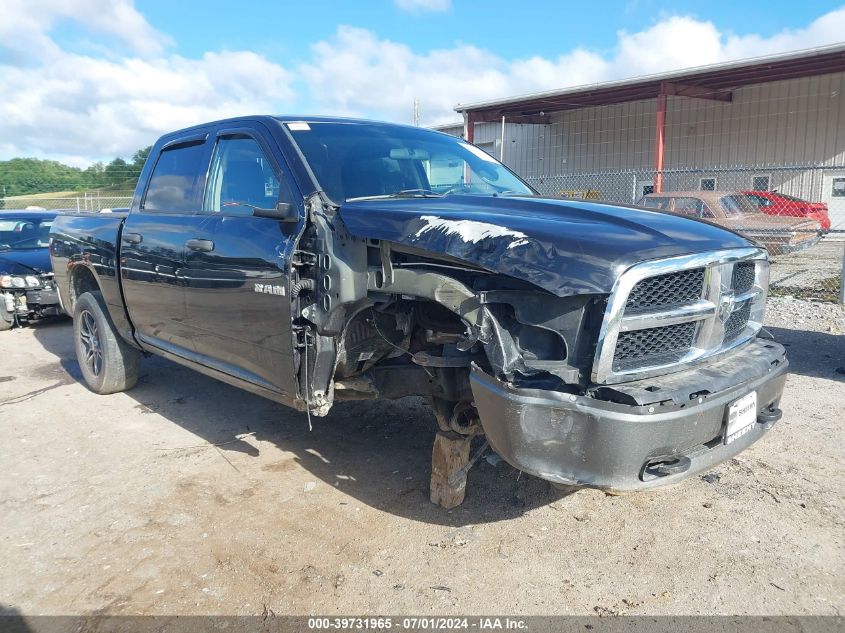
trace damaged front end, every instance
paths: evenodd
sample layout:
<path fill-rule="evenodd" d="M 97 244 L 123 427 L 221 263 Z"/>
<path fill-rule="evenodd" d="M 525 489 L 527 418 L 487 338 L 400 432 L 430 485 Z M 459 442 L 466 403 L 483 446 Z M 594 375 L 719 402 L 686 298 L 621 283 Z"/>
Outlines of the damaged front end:
<path fill-rule="evenodd" d="M 787 364 L 782 346 L 755 338 L 760 328 L 767 287 L 768 264 L 764 252 L 727 233 L 720 247 L 696 256 L 685 255 L 690 246 L 670 236 L 677 219 L 664 220 L 661 236 L 646 244 L 650 229 L 641 228 L 626 250 L 612 242 L 601 252 L 585 253 L 586 238 L 579 245 L 561 224 L 554 229 L 568 236 L 555 242 L 531 233 L 524 222 L 505 226 L 467 215 L 442 217 L 430 211 L 434 202 L 414 201 L 430 210 L 409 215 L 409 202 L 401 202 L 403 211 L 390 216 L 378 210 L 364 221 L 364 204 L 334 209 L 316 194 L 308 202 L 310 222 L 295 253 L 292 296 L 302 408 L 323 416 L 336 400 L 422 396 L 429 400 L 441 431 L 463 437 L 483 435 L 504 459 L 519 469 L 557 483 L 623 490 L 646 488 L 674 481 L 729 457 L 761 436 L 777 419 Z M 753 423 L 735 438 L 727 433 L 732 403 L 751 392 L 755 394 Z M 717 240 L 707 228 L 697 239 Z"/>
<path fill-rule="evenodd" d="M 20 275 L 0 274 L 0 329 L 7 329 L 16 324 L 20 324 L 45 317 L 59 315 L 61 311 L 52 273 L 39 273 L 33 270 L 32 274 Z"/>

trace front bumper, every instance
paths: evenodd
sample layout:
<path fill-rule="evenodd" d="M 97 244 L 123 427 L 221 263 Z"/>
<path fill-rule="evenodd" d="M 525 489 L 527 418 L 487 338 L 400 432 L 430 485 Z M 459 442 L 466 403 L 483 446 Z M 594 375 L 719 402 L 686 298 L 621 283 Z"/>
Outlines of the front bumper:
<path fill-rule="evenodd" d="M 646 404 L 627 404 L 544 390 L 520 389 L 496 379 L 474 366 L 471 373 L 471 387 L 484 431 L 491 445 L 510 465 L 541 478 L 558 483 L 621 491 L 647 489 L 676 482 L 734 456 L 759 439 L 780 417 L 779 405 L 788 366 L 783 346 L 757 338 L 730 355 L 696 368 L 624 385 L 629 392 L 667 393 L 670 399 Z M 758 419 L 751 430 L 729 444 L 722 443 L 729 404 L 752 391 L 757 391 Z"/>
<path fill-rule="evenodd" d="M 822 239 L 823 235 L 820 234 L 816 237 L 807 239 L 794 243 L 784 243 L 780 248 L 779 254 L 790 254 L 808 249 L 814 246 Z"/>
<path fill-rule="evenodd" d="M 3 302 L 3 306 L 7 313 L 16 314 L 20 317 L 26 318 L 30 315 L 41 316 L 52 316 L 61 314 L 58 294 L 55 286 L 38 288 L 22 289 L 4 289 L 0 298 Z"/>
<path fill-rule="evenodd" d="M 52 307 L 59 308 L 59 300 L 57 290 L 54 286 L 37 289 L 28 289 L 26 293 L 27 303 L 31 308 L 42 309 Z"/>

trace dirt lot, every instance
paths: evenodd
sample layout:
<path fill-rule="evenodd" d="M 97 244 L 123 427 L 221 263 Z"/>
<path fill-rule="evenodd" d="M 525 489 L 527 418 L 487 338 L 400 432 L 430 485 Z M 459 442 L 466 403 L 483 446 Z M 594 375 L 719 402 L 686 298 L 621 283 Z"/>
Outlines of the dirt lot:
<path fill-rule="evenodd" d="M 615 497 L 591 490 L 566 495 L 503 464 L 480 463 L 471 473 L 465 505 L 448 513 L 427 501 L 432 418 L 420 401 L 340 404 L 309 433 L 304 416 L 157 358 L 145 361 L 141 383 L 129 393 L 99 398 L 80 384 L 67 321 L 48 323 L 0 335 L 0 504 L 0 603 L 26 614 L 219 614 L 306 613 L 469 614 L 507 612 L 522 614 L 841 614 L 845 609 L 845 472 L 843 468 L 845 381 L 845 318 L 836 306 L 777 300 L 770 331 L 789 346 L 793 370 L 782 405 L 786 417 L 762 442 L 709 474 L 664 491 Z"/>
<path fill-rule="evenodd" d="M 840 234 L 825 239 L 808 249 L 785 255 L 774 256 L 771 261 L 770 278 L 772 294 L 783 295 L 796 295 L 810 299 L 825 299 L 831 301 L 838 300 L 842 274 L 845 245 L 845 235 Z"/>

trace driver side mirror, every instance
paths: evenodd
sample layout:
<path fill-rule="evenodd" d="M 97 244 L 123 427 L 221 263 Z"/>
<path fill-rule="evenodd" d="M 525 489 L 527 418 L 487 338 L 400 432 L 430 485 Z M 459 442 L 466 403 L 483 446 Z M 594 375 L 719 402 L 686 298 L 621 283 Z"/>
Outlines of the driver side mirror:
<path fill-rule="evenodd" d="M 253 208 L 252 216 L 279 220 L 283 222 L 298 222 L 297 208 L 292 204 L 287 202 L 279 202 L 272 208 Z"/>

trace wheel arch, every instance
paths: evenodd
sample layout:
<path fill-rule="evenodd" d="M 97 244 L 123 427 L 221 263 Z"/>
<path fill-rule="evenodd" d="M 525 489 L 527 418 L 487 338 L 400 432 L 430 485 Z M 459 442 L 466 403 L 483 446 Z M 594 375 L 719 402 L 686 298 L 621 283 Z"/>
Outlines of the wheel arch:
<path fill-rule="evenodd" d="M 77 300 L 83 293 L 93 291 L 102 291 L 101 285 L 94 270 L 90 267 L 85 265 L 76 265 L 71 268 L 68 278 L 68 300 L 65 308 L 68 313 L 72 314 Z"/>
<path fill-rule="evenodd" d="M 68 314 L 72 315 L 76 301 L 84 292 L 97 291 L 101 292 L 108 311 L 120 336 L 133 347 L 140 348 L 134 337 L 134 331 L 129 318 L 117 275 L 113 274 L 103 276 L 98 273 L 95 267 L 83 262 L 77 262 L 68 270 L 67 289 L 67 302 L 62 306 Z M 114 271 L 107 269 L 110 273 Z"/>

